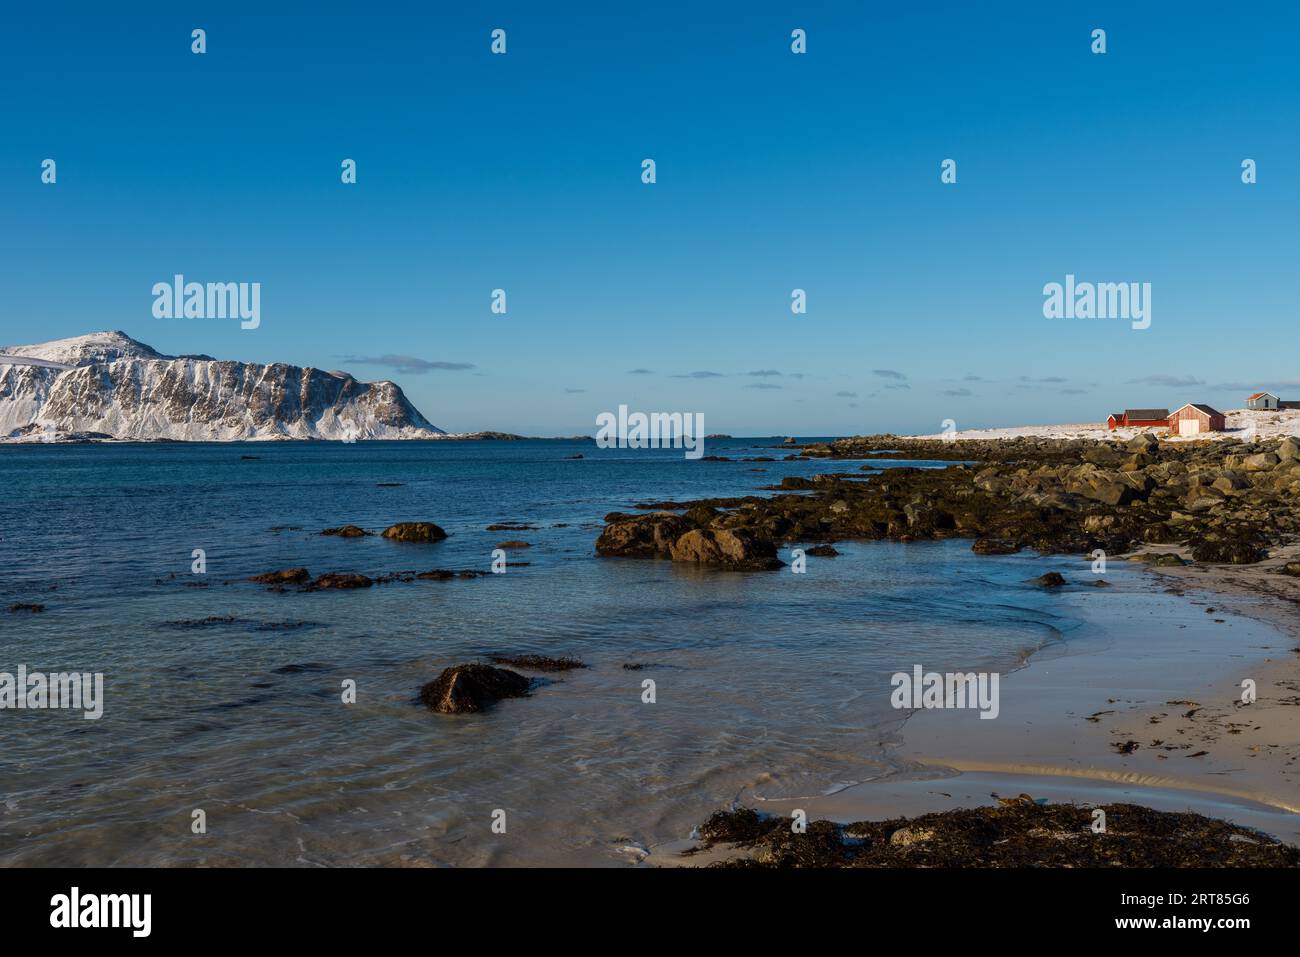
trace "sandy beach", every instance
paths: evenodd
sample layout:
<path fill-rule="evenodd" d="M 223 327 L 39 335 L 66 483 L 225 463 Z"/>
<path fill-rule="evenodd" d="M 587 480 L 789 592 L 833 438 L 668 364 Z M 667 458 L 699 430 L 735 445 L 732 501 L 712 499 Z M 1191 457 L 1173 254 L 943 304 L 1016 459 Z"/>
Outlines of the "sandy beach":
<path fill-rule="evenodd" d="M 983 721 L 975 710 L 917 710 L 905 723 L 897 752 L 913 765 L 905 775 L 856 785 L 826 796 L 799 800 L 742 800 L 762 813 L 786 816 L 801 808 L 811 820 L 882 820 L 993 804 L 1025 793 L 1037 800 L 1088 806 L 1127 801 L 1165 811 L 1191 811 L 1257 829 L 1293 844 L 1300 844 L 1300 672 L 1300 583 L 1276 573 L 1300 548 L 1278 548 L 1271 559 L 1254 566 L 1151 568 L 1152 591 L 1177 596 L 1172 603 L 1152 596 L 1118 595 L 1105 588 L 1081 589 L 1061 596 L 1085 618 L 1107 616 L 1105 631 L 1090 631 L 1032 655 L 1024 668 L 1002 677 L 1002 711 L 997 720 Z M 733 851 L 717 847 L 681 860 L 695 865 L 725 858 Z M 1254 680 L 1258 699 L 1242 704 L 1242 681 Z M 660 863 L 694 843 L 688 841 L 660 849 Z"/>

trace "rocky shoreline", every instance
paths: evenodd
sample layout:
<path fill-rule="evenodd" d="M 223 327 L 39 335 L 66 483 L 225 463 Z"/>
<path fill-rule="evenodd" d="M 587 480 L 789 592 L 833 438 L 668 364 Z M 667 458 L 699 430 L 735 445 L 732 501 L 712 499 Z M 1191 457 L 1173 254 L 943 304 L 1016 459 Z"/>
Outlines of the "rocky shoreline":
<path fill-rule="evenodd" d="M 1184 546 L 1196 562 L 1250 564 L 1266 558 L 1270 546 L 1290 544 L 1300 531 L 1300 441 L 1167 443 L 1146 432 L 1126 442 L 1037 439 L 950 442 L 882 436 L 852 438 L 801 448 L 807 458 L 949 461 L 944 469 L 862 464 L 857 472 L 786 477 L 778 488 L 789 493 L 654 504 L 646 514 L 610 513 L 595 548 L 601 556 L 660 557 L 736 570 L 778 569 L 777 547 L 801 543 L 827 544 L 846 539 L 905 541 L 969 537 L 976 553 L 1009 554 L 1028 547 L 1045 554 L 1103 552 L 1114 557 L 1148 544 Z"/>

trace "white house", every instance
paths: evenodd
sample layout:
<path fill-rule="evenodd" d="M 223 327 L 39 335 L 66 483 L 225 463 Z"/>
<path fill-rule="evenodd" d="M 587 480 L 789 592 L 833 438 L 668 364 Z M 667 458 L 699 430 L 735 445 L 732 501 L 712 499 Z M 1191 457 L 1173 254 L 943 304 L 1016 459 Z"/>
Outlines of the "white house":
<path fill-rule="evenodd" d="M 1253 410 L 1275 410 L 1279 408 L 1279 398 L 1271 393 L 1263 392 L 1250 395 L 1247 400 L 1247 408 Z"/>

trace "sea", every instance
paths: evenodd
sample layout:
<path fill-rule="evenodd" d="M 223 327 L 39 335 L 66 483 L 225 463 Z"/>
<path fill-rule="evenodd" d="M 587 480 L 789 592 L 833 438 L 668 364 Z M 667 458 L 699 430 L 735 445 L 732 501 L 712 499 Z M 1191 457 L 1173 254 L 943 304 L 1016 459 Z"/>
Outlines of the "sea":
<path fill-rule="evenodd" d="M 257 865 L 316 866 L 631 865 L 658 843 L 685 839 L 712 811 L 751 799 L 812 796 L 910 771 L 895 754 L 906 715 L 891 704 L 891 675 L 914 670 L 1010 673 L 1044 645 L 1068 641 L 1085 624 L 1050 592 L 1025 581 L 1052 568 L 1086 579 L 1089 565 L 1075 556 L 972 556 L 969 542 L 836 542 L 839 557 L 808 557 L 801 573 L 785 546 L 781 571 L 733 572 L 650 559 L 599 557 L 593 548 L 606 514 L 647 502 L 761 494 L 784 478 L 909 464 L 942 469 L 946 462 L 784 461 L 779 438 L 710 439 L 706 451 L 731 461 L 690 461 L 680 449 L 600 449 L 582 440 L 311 443 L 7 445 L 0 452 L 0 671 L 102 673 L 102 718 L 71 710 L 0 710 L 0 865 Z M 496 654 L 576 656 L 587 668 L 536 676 L 534 692 L 474 715 L 436 715 L 419 704 L 418 689 L 445 668 Z M 284 567 L 367 574 L 491 568 L 496 546 L 513 539 L 530 545 L 506 550 L 505 572 L 478 577 L 386 583 L 359 590 L 275 593 L 247 578 Z M 375 532 L 401 521 L 435 521 L 449 536 L 433 545 L 321 536 L 323 529 L 352 523 Z M 1117 588 L 1143 588 L 1136 573 L 1114 564 L 1106 576 Z M 8 610 L 22 602 L 46 606 L 42 613 Z M 502 522 L 529 525 L 525 530 L 488 530 Z"/>

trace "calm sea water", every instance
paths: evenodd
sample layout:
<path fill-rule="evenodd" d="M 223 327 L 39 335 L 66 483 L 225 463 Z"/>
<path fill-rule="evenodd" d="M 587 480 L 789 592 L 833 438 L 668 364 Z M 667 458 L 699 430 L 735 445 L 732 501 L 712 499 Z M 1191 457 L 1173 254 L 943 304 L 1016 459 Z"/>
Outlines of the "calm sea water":
<path fill-rule="evenodd" d="M 888 753 L 902 717 L 888 706 L 889 675 L 921 662 L 927 669 L 1009 670 L 1028 652 L 1076 628 L 1051 596 L 1022 582 L 1048 566 L 1032 557 L 975 558 L 967 543 L 841 543 L 838 559 L 808 559 L 807 572 L 728 573 L 659 561 L 599 558 L 592 549 L 606 513 L 646 501 L 750 493 L 785 476 L 856 469 L 848 462 L 689 462 L 677 451 L 598 450 L 591 443 L 533 442 L 62 446 L 0 447 L 0 670 L 103 672 L 106 713 L 96 722 L 72 712 L 0 712 L 0 864 L 597 864 L 629 861 L 621 847 L 685 837 L 709 812 L 752 790 L 768 796 L 812 795 L 896 771 Z M 418 688 L 445 667 L 494 653 L 574 654 L 591 667 L 550 678 L 534 695 L 467 718 L 433 715 L 414 703 Z M 496 542 L 530 541 L 504 576 L 385 585 L 358 591 L 274 594 L 241 578 L 300 564 L 313 573 L 488 568 Z M 319 536 L 320 529 L 351 522 L 377 531 L 395 521 L 435 521 L 451 535 L 433 546 Z M 707 451 L 739 459 L 781 453 L 749 439 L 712 441 Z M 7 613 L 15 601 L 46 604 L 43 615 Z M 487 524 L 531 522 L 537 530 L 490 532 Z M 195 548 L 206 551 L 207 575 L 190 573 Z M 356 681 L 357 703 L 341 703 L 341 685 Z M 195 809 L 206 814 L 207 834 L 190 831 Z M 656 703 L 641 701 L 646 678 L 656 682 Z M 505 810 L 506 834 L 491 831 L 496 810 Z"/>

